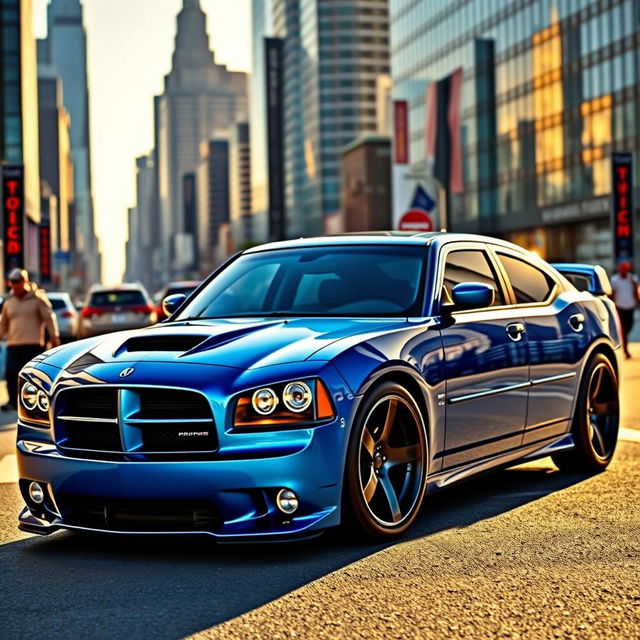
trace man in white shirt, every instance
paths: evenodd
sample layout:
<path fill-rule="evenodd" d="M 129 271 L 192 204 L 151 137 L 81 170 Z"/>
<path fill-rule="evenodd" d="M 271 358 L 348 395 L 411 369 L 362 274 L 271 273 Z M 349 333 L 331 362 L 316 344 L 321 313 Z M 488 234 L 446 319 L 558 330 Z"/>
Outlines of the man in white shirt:
<path fill-rule="evenodd" d="M 618 266 L 618 273 L 613 276 L 611 280 L 613 292 L 612 298 L 616 306 L 620 319 L 622 330 L 623 349 L 626 357 L 629 358 L 630 354 L 628 348 L 628 336 L 633 326 L 635 308 L 638 302 L 640 295 L 640 284 L 636 275 L 631 272 L 631 266 L 629 262 L 623 261 Z"/>

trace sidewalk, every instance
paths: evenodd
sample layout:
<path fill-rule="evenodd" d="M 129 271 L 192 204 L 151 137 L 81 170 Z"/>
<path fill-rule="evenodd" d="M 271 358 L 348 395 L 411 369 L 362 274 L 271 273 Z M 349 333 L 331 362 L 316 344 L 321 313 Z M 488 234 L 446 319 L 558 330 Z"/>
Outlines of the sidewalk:
<path fill-rule="evenodd" d="M 17 416 L 16 412 L 10 411 L 12 412 L 0 412 L 0 428 L 10 425 L 15 424 L 17 420 Z M 0 406 L 8 402 L 8 395 L 6 386 L 6 382 L 4 380 L 0 380 Z"/>
<path fill-rule="evenodd" d="M 640 342 L 629 343 L 629 349 L 633 358 L 623 361 L 621 369 L 621 426 L 640 430 L 640 396 L 638 395 L 640 388 Z"/>

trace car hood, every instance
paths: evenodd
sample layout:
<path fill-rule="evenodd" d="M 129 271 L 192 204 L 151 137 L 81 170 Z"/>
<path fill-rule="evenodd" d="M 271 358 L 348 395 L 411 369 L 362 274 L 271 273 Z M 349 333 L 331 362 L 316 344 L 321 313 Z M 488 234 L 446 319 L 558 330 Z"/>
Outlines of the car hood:
<path fill-rule="evenodd" d="M 146 329 L 119 332 L 85 340 L 47 352 L 42 359 L 47 364 L 63 369 L 82 358 L 91 360 L 95 363 L 176 362 L 225 366 L 243 369 L 249 369 L 314 359 L 325 360 L 331 357 L 328 352 L 323 356 L 323 349 L 345 339 L 345 346 L 353 344 L 353 338 L 359 336 L 363 339 L 406 326 L 406 318 L 371 319 L 333 318 L 267 319 L 218 320 L 160 324 Z M 330 352 L 335 355 L 335 346 Z"/>

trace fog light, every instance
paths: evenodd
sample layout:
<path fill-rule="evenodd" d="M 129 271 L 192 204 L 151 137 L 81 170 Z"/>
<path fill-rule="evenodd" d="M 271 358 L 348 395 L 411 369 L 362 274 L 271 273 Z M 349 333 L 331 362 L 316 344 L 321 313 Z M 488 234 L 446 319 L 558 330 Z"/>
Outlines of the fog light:
<path fill-rule="evenodd" d="M 41 486 L 36 482 L 31 482 L 28 489 L 29 496 L 34 503 L 38 504 L 42 504 L 44 500 L 44 492 Z"/>
<path fill-rule="evenodd" d="M 292 514 L 298 509 L 298 499 L 296 495 L 292 490 L 286 489 L 281 489 L 278 494 L 276 502 L 279 509 L 284 513 L 288 515 Z"/>

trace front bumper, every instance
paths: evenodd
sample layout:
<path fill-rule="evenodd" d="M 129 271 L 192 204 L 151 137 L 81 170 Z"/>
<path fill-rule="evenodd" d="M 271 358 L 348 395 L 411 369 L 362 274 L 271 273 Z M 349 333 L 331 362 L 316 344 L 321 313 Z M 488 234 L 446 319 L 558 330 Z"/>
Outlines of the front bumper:
<path fill-rule="evenodd" d="M 348 435 L 347 422 L 353 403 L 335 370 L 330 370 L 322 377 L 335 392 L 336 417 L 333 421 L 310 428 L 258 433 L 234 433 L 224 426 L 228 410 L 214 391 L 208 390 L 219 439 L 219 449 L 207 459 L 155 460 L 122 460 L 88 459 L 87 454 L 75 457 L 58 449 L 52 429 L 41 429 L 19 422 L 17 452 L 21 493 L 27 505 L 19 516 L 19 528 L 28 532 L 46 534 L 63 529 L 129 534 L 205 534 L 220 540 L 285 539 L 310 536 L 339 524 L 342 480 Z M 279 510 L 276 503 L 277 493 L 284 488 L 294 491 L 300 501 L 297 511 L 289 516 Z M 38 506 L 29 498 L 28 485 L 37 481 L 45 490 L 45 501 Z M 172 365 L 176 373 L 180 365 Z"/>
<path fill-rule="evenodd" d="M 204 533 L 220 538 L 265 537 L 285 538 L 338 525 L 341 477 L 336 465 L 327 464 L 330 453 L 326 446 L 333 437 L 326 437 L 318 431 L 335 431 L 335 424 L 316 429 L 302 450 L 292 455 L 258 459 L 163 462 L 113 462 L 62 457 L 53 445 L 49 447 L 24 440 L 18 442 L 18 464 L 23 494 L 28 505 L 27 482 L 36 481 L 46 485 L 46 498 L 42 507 L 25 508 L 19 518 L 21 529 L 36 533 L 47 534 L 61 528 L 107 531 L 118 533 Z M 119 505 L 148 503 L 164 502 L 173 505 L 181 502 L 186 506 L 196 503 L 210 505 L 215 515 L 203 524 L 196 521 L 186 527 L 162 527 L 161 508 L 151 514 L 147 525 L 142 517 L 138 522 L 115 517 Z M 276 506 L 276 496 L 281 487 L 293 490 L 301 501 L 298 510 L 292 517 L 281 513 Z M 93 504 L 93 514 L 87 519 L 87 512 L 79 513 L 78 505 Z M 105 506 L 104 518 L 100 518 L 95 507 Z"/>

